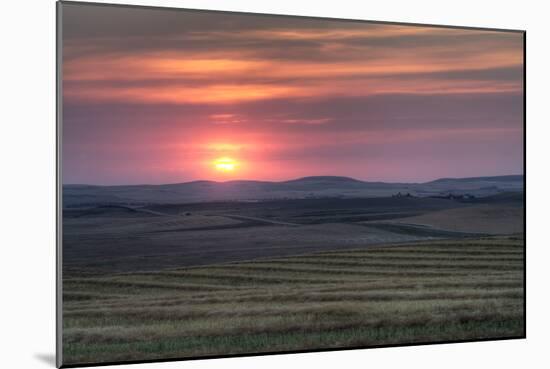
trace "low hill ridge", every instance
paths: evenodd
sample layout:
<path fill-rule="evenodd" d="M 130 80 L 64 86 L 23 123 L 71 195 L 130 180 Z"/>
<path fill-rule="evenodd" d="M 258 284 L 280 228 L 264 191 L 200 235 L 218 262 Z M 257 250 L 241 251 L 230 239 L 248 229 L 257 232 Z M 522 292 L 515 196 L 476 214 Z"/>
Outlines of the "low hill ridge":
<path fill-rule="evenodd" d="M 464 178 L 445 178 L 425 183 L 400 183 L 368 182 L 341 176 L 310 176 L 287 181 L 277 182 L 246 180 L 238 180 L 221 182 L 202 180 L 182 183 L 155 185 L 94 186 L 90 185 L 63 185 L 63 207 L 86 206 L 94 206 L 104 204 L 135 204 L 231 201 L 287 199 L 345 197 L 352 198 L 385 197 L 392 196 L 400 193 L 423 197 L 447 195 L 467 194 L 477 197 L 491 196 L 502 193 L 523 191 L 523 176 L 507 176 Z"/>

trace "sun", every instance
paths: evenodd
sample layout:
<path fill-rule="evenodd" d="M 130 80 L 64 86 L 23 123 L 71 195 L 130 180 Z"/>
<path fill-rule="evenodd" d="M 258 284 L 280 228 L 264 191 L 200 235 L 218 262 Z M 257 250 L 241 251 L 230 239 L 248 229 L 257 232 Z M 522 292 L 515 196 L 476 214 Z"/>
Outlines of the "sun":
<path fill-rule="evenodd" d="M 223 158 L 219 158 L 214 161 L 214 166 L 217 171 L 224 172 L 233 172 L 237 166 L 237 162 L 233 159 L 228 157 L 221 157 Z"/>

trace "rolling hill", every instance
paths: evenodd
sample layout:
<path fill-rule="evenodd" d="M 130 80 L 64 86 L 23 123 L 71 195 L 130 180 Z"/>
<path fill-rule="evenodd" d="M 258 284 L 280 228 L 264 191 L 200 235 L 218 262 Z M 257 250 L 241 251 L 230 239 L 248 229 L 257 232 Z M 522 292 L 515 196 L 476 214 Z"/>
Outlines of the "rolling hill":
<path fill-rule="evenodd" d="M 280 182 L 241 180 L 223 182 L 207 181 L 197 181 L 173 184 L 155 185 L 128 185 L 104 186 L 69 184 L 63 186 L 63 207 L 94 206 L 100 204 L 123 204 L 177 203 L 215 201 L 251 201 L 276 199 L 343 197 L 386 197 L 399 193 L 425 197 L 452 194 L 456 195 L 469 194 L 478 197 L 490 196 L 510 192 L 523 192 L 523 175 L 506 176 L 463 178 L 446 178 L 424 183 L 401 183 L 367 182 L 347 177 L 329 176 L 315 176 Z"/>

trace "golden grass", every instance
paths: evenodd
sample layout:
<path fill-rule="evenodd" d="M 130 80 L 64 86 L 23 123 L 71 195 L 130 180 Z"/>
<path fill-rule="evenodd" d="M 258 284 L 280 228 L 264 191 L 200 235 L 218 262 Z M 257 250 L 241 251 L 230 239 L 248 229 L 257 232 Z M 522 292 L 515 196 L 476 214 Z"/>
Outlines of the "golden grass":
<path fill-rule="evenodd" d="M 126 273 L 101 276 L 82 276 L 64 281 L 64 357 L 67 364 L 261 352 L 452 340 L 522 336 L 524 331 L 523 242 L 522 237 L 494 237 L 489 238 L 437 241 L 358 250 L 348 250 L 207 266 L 164 270 L 156 272 Z"/>

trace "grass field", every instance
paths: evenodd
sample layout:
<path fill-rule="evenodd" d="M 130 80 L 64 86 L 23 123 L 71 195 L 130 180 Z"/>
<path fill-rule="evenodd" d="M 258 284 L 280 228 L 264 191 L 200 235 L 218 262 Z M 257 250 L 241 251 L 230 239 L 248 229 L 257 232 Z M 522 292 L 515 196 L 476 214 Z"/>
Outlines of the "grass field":
<path fill-rule="evenodd" d="M 521 235 L 469 239 L 425 241 L 400 245 L 315 253 L 284 257 L 146 272 L 92 275 L 73 271 L 63 282 L 63 355 L 65 364 L 193 357 L 201 356 L 376 345 L 522 336 L 524 332 L 524 294 L 523 285 L 524 241 Z"/>

